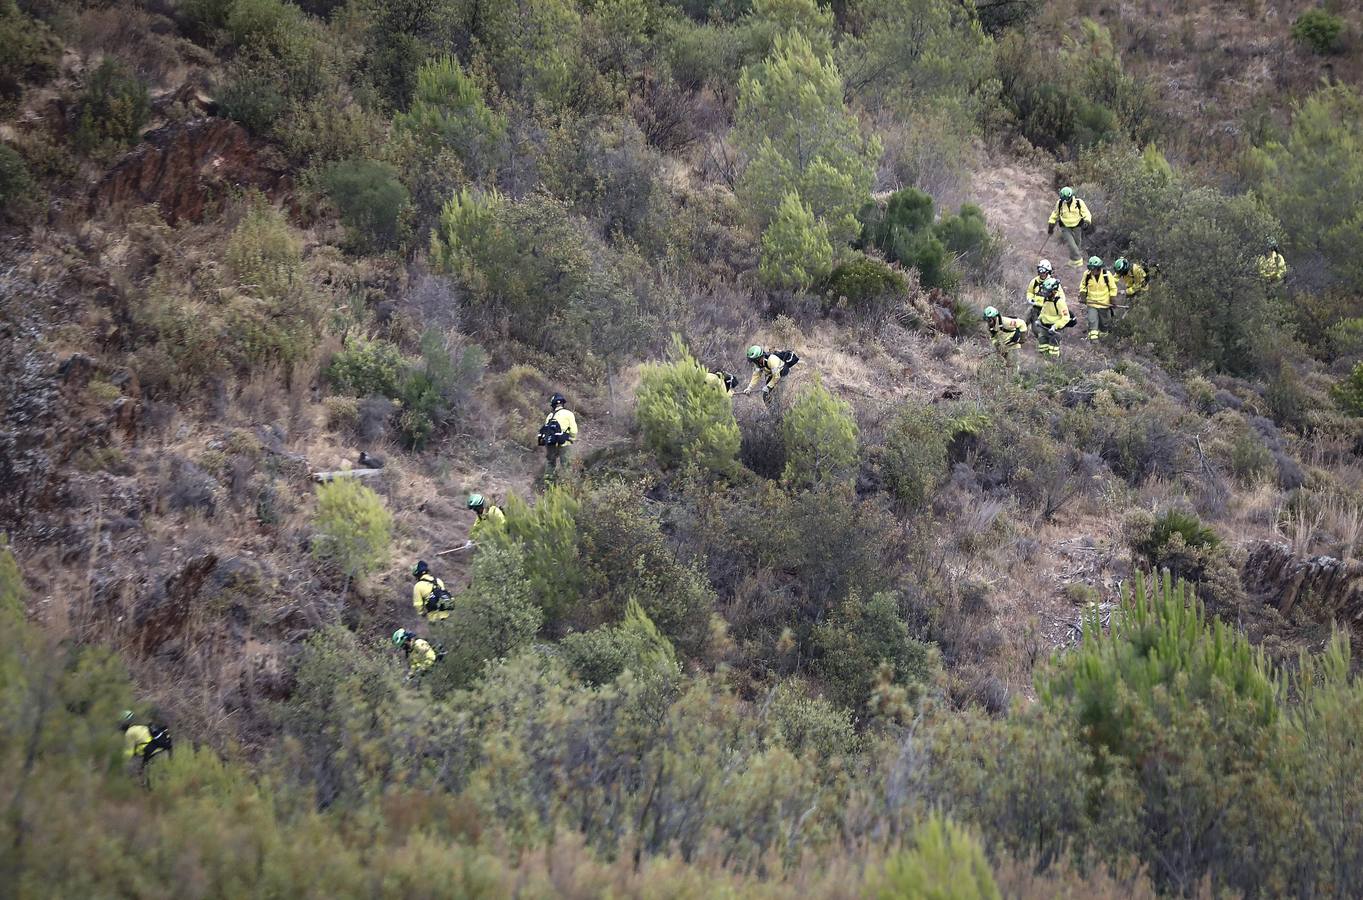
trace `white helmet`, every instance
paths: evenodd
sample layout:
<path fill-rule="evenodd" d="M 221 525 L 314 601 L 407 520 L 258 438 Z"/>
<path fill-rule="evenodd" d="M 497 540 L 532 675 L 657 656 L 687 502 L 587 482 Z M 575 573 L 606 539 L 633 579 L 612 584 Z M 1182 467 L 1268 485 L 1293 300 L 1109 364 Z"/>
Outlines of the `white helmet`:
<path fill-rule="evenodd" d="M 1037 271 L 1039 275 L 1049 275 L 1054 271 L 1051 262 L 1047 259 L 1041 259 L 1037 265 Z"/>

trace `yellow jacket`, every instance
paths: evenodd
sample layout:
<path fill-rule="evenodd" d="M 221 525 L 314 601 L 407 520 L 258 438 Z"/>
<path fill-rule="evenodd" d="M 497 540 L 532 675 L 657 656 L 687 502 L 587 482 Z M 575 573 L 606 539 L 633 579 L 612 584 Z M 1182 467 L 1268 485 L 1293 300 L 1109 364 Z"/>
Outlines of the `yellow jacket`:
<path fill-rule="evenodd" d="M 506 517 L 502 510 L 497 505 L 486 505 L 480 515 L 479 513 L 470 533 L 475 534 L 482 528 L 497 528 L 505 525 Z"/>
<path fill-rule="evenodd" d="M 147 746 L 152 740 L 152 735 L 149 726 L 144 724 L 131 726 L 124 731 L 124 754 L 126 759 L 131 759 L 142 754 Z"/>
<path fill-rule="evenodd" d="M 1024 320 L 1006 316 L 1000 316 L 996 321 L 997 325 L 991 325 L 990 329 L 992 342 L 996 347 L 1013 345 L 1021 342 L 1028 331 L 1028 326 Z"/>
<path fill-rule="evenodd" d="M 578 435 L 578 427 L 574 413 L 565 408 L 560 408 L 546 416 L 545 425 L 552 421 L 557 421 L 563 434 L 567 436 L 566 444 L 572 444 Z"/>
<path fill-rule="evenodd" d="M 425 605 L 428 598 L 435 588 L 445 589 L 443 581 L 428 572 L 414 583 L 412 592 L 413 604 L 418 614 L 426 616 L 430 621 L 441 621 L 446 619 L 450 616 L 450 611 L 433 611 L 427 616 L 425 612 Z"/>
<path fill-rule="evenodd" d="M 1058 329 L 1068 324 L 1071 319 L 1071 315 L 1068 309 L 1063 287 L 1059 287 L 1051 298 L 1046 298 L 1041 308 L 1039 319 L 1041 325 Z"/>
<path fill-rule="evenodd" d="M 414 674 L 424 672 L 432 667 L 436 661 L 437 655 L 434 649 L 424 638 L 414 638 L 407 646 L 407 650 L 410 672 Z"/>
<path fill-rule="evenodd" d="M 767 379 L 764 390 L 773 390 L 779 382 L 785 363 L 781 358 L 774 353 L 769 353 L 763 358 L 753 362 L 754 370 L 747 388 L 750 392 L 763 378 Z"/>
<path fill-rule="evenodd" d="M 1090 307 L 1099 308 L 1109 308 L 1117 297 L 1118 289 L 1117 283 L 1112 273 L 1104 269 L 1096 276 L 1091 272 L 1086 272 L 1082 280 L 1079 295 L 1081 302 Z"/>
<path fill-rule="evenodd" d="M 1043 276 L 1039 275 L 1029 283 L 1026 292 L 1026 299 L 1034 306 L 1040 307 L 1043 303 L 1043 298 L 1040 292 L 1041 286 L 1046 279 L 1051 276 Z"/>
<path fill-rule="evenodd" d="M 732 396 L 734 392 L 733 388 L 726 385 L 724 380 L 718 373 L 712 372 L 707 372 L 706 378 L 707 383 L 717 387 L 724 391 L 727 395 Z"/>
<path fill-rule="evenodd" d="M 1069 204 L 1062 200 L 1057 200 L 1055 208 L 1049 218 L 1048 223 L 1053 225 L 1059 222 L 1063 227 L 1070 228 L 1078 227 L 1082 222 L 1092 223 L 1092 218 L 1088 208 L 1082 199 L 1075 197 Z"/>
<path fill-rule="evenodd" d="M 1130 263 L 1128 271 L 1117 278 L 1128 299 L 1137 296 L 1148 289 L 1148 275 L 1145 269 L 1139 263 Z"/>
<path fill-rule="evenodd" d="M 1273 283 L 1282 281 L 1287 271 L 1287 265 L 1282 254 L 1277 251 L 1271 251 L 1257 259 L 1259 275 L 1266 281 Z"/>

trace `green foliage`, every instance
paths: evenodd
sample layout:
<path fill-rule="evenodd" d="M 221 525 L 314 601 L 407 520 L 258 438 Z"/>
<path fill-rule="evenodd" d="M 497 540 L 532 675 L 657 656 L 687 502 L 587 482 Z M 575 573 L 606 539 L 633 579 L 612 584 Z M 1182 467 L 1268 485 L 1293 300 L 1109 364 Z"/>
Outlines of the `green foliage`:
<path fill-rule="evenodd" d="M 1340 17 L 1325 9 L 1314 8 L 1304 11 L 1293 23 L 1291 30 L 1292 38 L 1318 55 L 1325 55 L 1333 53 L 1339 49 L 1344 23 Z"/>
<path fill-rule="evenodd" d="M 783 482 L 792 487 L 815 489 L 831 487 L 850 487 L 855 478 L 860 459 L 857 425 L 851 405 L 830 393 L 817 378 L 814 383 L 803 389 L 782 417 L 781 424 L 787 452 L 787 461 L 782 477 Z"/>
<path fill-rule="evenodd" d="M 555 628 L 580 603 L 585 581 L 584 564 L 579 553 L 578 535 L 580 502 L 562 486 L 551 486 L 532 508 L 516 496 L 509 497 L 503 508 L 507 521 L 506 527 L 484 536 L 481 544 L 489 548 L 504 547 L 522 555 L 531 599 L 542 612 L 545 628 Z"/>
<path fill-rule="evenodd" d="M 262 297 L 283 300 L 297 291 L 302 281 L 302 257 L 300 244 L 280 211 L 260 197 L 248 204 L 244 215 L 228 240 L 224 259 L 230 273 L 240 287 Z"/>
<path fill-rule="evenodd" d="M 773 287 L 800 290 L 808 289 L 828 272 L 833 258 L 833 248 L 830 243 L 827 228 L 801 200 L 798 194 L 791 190 L 781 201 L 774 217 L 762 234 L 759 271 L 764 282 Z"/>
<path fill-rule="evenodd" d="M 826 309 L 836 307 L 845 302 L 851 310 L 872 318 L 884 306 L 898 300 L 907 292 L 908 284 L 903 275 L 876 259 L 862 255 L 858 255 L 836 266 L 821 285 L 820 290 L 824 296 Z"/>
<path fill-rule="evenodd" d="M 855 213 L 869 194 L 881 148 L 877 139 L 863 137 L 856 119 L 844 104 L 842 78 L 834 62 L 818 57 L 808 39 L 796 32 L 777 38 L 770 57 L 745 71 L 740 84 L 734 139 L 749 159 L 738 186 L 739 197 L 759 227 L 766 229 L 784 210 L 789 219 L 792 193 L 826 229 L 835 253 L 858 233 Z"/>
<path fill-rule="evenodd" d="M 1356 364 L 1348 376 L 1341 379 L 1331 387 L 1331 395 L 1340 408 L 1350 415 L 1358 417 L 1363 416 L 1363 361 Z"/>
<path fill-rule="evenodd" d="M 593 235 L 561 202 L 539 194 L 516 202 L 499 194 L 462 191 L 445 203 L 432 242 L 432 259 L 438 269 L 456 275 L 469 290 L 468 307 L 473 316 L 493 328 L 543 350 L 581 360 L 593 349 L 614 358 L 639 348 L 653 332 L 656 319 L 672 301 L 663 288 L 646 282 L 644 260 L 629 249 L 610 246 Z"/>
<path fill-rule="evenodd" d="M 449 618 L 432 626 L 432 637 L 446 652 L 446 657 L 431 676 L 438 689 L 467 687 L 482 671 L 485 661 L 508 657 L 531 641 L 542 624 L 542 612 L 533 602 L 522 548 L 513 545 L 487 547 L 475 556 L 470 588 L 458 596 Z"/>
<path fill-rule="evenodd" d="M 811 753 L 822 763 L 846 757 L 855 750 L 858 741 L 850 710 L 838 707 L 824 699 L 810 696 L 793 682 L 784 682 L 776 688 L 768 709 L 774 739 L 795 754 Z"/>
<path fill-rule="evenodd" d="M 315 558 L 328 564 L 347 578 L 360 577 L 378 569 L 387 562 L 392 538 L 393 520 L 379 495 L 355 479 L 342 478 L 317 486 L 317 506 L 311 552 Z"/>
<path fill-rule="evenodd" d="M 636 404 L 636 416 L 646 444 L 664 466 L 695 465 L 707 471 L 722 474 L 734 469 L 740 442 L 740 436 L 731 401 L 724 389 L 707 381 L 705 372 L 677 337 L 674 341 L 674 358 L 670 363 L 648 364 L 643 369 Z"/>
<path fill-rule="evenodd" d="M 328 197 L 340 212 L 341 219 L 348 229 L 350 245 L 360 251 L 380 251 L 393 248 L 401 242 L 405 228 L 405 220 L 409 213 L 411 198 L 396 169 L 386 163 L 363 159 L 355 159 L 336 163 L 322 174 L 321 183 Z"/>
<path fill-rule="evenodd" d="M 390 342 L 382 339 L 367 339 L 360 335 L 349 335 L 343 348 L 332 356 L 326 370 L 326 376 L 339 391 L 358 397 L 380 396 L 390 398 L 398 396 L 406 362 L 399 348 Z"/>
<path fill-rule="evenodd" d="M 912 835 L 912 848 L 898 852 L 886 863 L 885 870 L 877 895 L 884 900 L 906 897 L 922 898 L 926 900 L 999 900 L 1001 895 L 982 847 L 971 835 L 951 820 L 935 814 L 916 827 Z"/>
<path fill-rule="evenodd" d="M 947 447 L 949 436 L 946 424 L 932 407 L 919 403 L 908 403 L 895 417 L 886 435 L 885 442 L 877 455 L 880 471 L 887 487 L 902 510 L 911 511 L 924 507 L 947 476 Z"/>
<path fill-rule="evenodd" d="M 83 91 L 74 104 L 73 114 L 75 125 L 71 140 L 74 147 L 83 153 L 107 156 L 122 150 L 137 140 L 150 112 L 150 105 L 146 85 L 118 61 L 110 57 L 101 62 L 89 75 Z"/>
<path fill-rule="evenodd" d="M 624 619 L 619 625 L 607 626 L 566 636 L 559 646 L 569 669 L 589 685 L 603 685 L 612 682 L 627 670 L 640 674 L 662 670 L 676 674 L 677 662 L 672 645 L 651 620 L 637 601 L 629 600 Z"/>
<path fill-rule="evenodd" d="M 433 215 L 457 187 L 457 179 L 462 173 L 474 179 L 486 177 L 497 169 L 506 153 L 507 121 L 505 115 L 490 109 L 480 88 L 451 55 L 426 61 L 417 72 L 415 91 L 408 109 L 397 114 L 393 121 L 394 155 L 400 157 L 423 214 Z"/>
<path fill-rule="evenodd" d="M 1357 251 L 1363 238 L 1363 97 L 1352 87 L 1338 85 L 1320 89 L 1295 108 L 1291 126 L 1283 142 L 1269 142 L 1260 154 L 1265 176 L 1258 190 L 1283 227 L 1266 233 L 1283 235 L 1283 251 L 1295 274 L 1304 281 L 1355 295 L 1363 288 L 1363 256 Z M 1259 235 L 1252 248 L 1256 254 L 1263 252 L 1264 235 Z M 1320 172 L 1334 172 L 1332 178 L 1321 179 Z"/>
<path fill-rule="evenodd" d="M 931 678 L 936 666 L 935 655 L 931 647 L 912 638 L 900 612 L 898 599 L 893 593 L 876 593 L 867 601 L 854 593 L 838 607 L 827 622 L 816 627 L 813 634 L 812 647 L 817 656 L 813 668 L 824 684 L 829 697 L 840 705 L 860 712 L 866 710 L 871 701 L 877 667 L 884 663 L 890 665 L 893 683 L 916 692 Z"/>
<path fill-rule="evenodd" d="M 0 55 L 0 113 L 7 113 L 19 103 L 26 83 L 45 81 L 55 75 L 62 45 L 45 24 L 22 12 L 14 0 L 0 0 L 0 47 L 4 47 L 4 53 Z"/>
<path fill-rule="evenodd" d="M 945 216 L 936 222 L 932 197 L 914 188 L 906 188 L 891 194 L 884 208 L 868 203 L 860 212 L 862 222 L 861 243 L 874 247 L 892 261 L 918 269 L 922 286 L 952 289 L 959 283 L 962 269 L 977 273 L 996 268 L 1002 252 L 1000 240 L 989 231 L 982 212 L 978 207 L 968 204 L 962 206 L 958 214 Z"/>
<path fill-rule="evenodd" d="M 580 525 L 580 552 L 585 564 L 586 589 L 592 600 L 588 618 L 595 621 L 616 621 L 626 616 L 630 602 L 637 602 L 653 624 L 686 655 L 698 655 L 708 639 L 715 594 L 698 566 L 682 562 L 667 544 L 659 520 L 644 507 L 643 497 L 637 487 L 614 481 L 597 488 L 586 498 L 578 521 Z"/>
<path fill-rule="evenodd" d="M 583 22 L 577 5 L 569 0 L 517 0 L 513 2 L 491 4 L 480 11 L 475 30 L 482 52 L 503 93 L 525 107 L 540 103 L 553 107 L 575 107 L 592 99 L 592 91 L 582 90 L 587 68 L 580 58 Z"/>
<path fill-rule="evenodd" d="M 985 36 L 972 10 L 950 0 L 876 0 L 857 9 L 863 19 L 855 34 L 840 42 L 837 57 L 846 77 L 849 92 L 861 97 L 871 107 L 888 107 L 902 114 L 923 108 L 931 108 L 936 118 L 949 118 L 959 109 L 963 111 L 975 104 L 975 98 L 989 96 L 981 87 L 994 74 L 991 56 L 992 42 Z"/>
<path fill-rule="evenodd" d="M 24 208 L 30 205 L 37 191 L 37 186 L 32 178 L 22 157 L 7 145 L 0 144 L 0 218 L 6 218 L 20 214 Z"/>

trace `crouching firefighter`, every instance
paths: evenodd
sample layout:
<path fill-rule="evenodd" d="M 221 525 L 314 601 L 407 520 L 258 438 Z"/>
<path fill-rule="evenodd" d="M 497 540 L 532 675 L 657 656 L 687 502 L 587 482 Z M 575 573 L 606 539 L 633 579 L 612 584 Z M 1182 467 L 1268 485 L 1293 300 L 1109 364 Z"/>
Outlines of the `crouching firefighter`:
<path fill-rule="evenodd" d="M 761 382 L 764 382 L 761 393 L 764 401 L 769 404 L 779 383 L 799 361 L 798 355 L 792 350 L 773 351 L 765 349 L 759 345 L 751 345 L 746 352 L 746 356 L 754 368 L 749 384 L 741 393 L 748 394 Z"/>
<path fill-rule="evenodd" d="M 442 581 L 431 573 L 425 560 L 419 560 L 412 569 L 412 574 L 415 579 L 412 591 L 413 605 L 419 615 L 430 621 L 441 621 L 447 619 L 453 606 L 453 598 Z"/>
<path fill-rule="evenodd" d="M 410 681 L 419 678 L 432 668 L 440 656 L 429 642 L 409 631 L 399 628 L 392 636 L 393 643 L 402 649 L 407 660 L 409 669 L 407 679 Z"/>
<path fill-rule="evenodd" d="M 1016 362 L 1013 356 L 1013 349 L 1019 346 L 1023 343 L 1028 332 L 1028 324 L 1024 320 L 1002 315 L 994 306 L 989 306 L 984 310 L 983 317 L 988 328 L 993 346 L 1001 359 L 1012 368 L 1016 368 Z"/>
<path fill-rule="evenodd" d="M 124 734 L 124 758 L 129 761 L 136 759 L 140 761 L 140 769 L 144 769 L 149 761 L 156 755 L 163 752 L 170 754 L 172 750 L 172 740 L 167 726 L 154 722 L 143 724 L 134 724 L 134 713 L 130 710 L 124 710 L 119 725 Z"/>
<path fill-rule="evenodd" d="M 551 473 L 561 466 L 566 468 L 570 461 L 570 448 L 578 435 L 578 427 L 574 413 L 566 408 L 566 400 L 562 394 L 554 393 L 550 399 L 550 411 L 538 435 L 538 444 L 546 448 L 547 473 Z"/>
<path fill-rule="evenodd" d="M 707 384 L 711 385 L 725 392 L 726 396 L 733 397 L 737 383 L 737 377 L 730 373 L 720 370 L 706 372 L 706 378 Z"/>

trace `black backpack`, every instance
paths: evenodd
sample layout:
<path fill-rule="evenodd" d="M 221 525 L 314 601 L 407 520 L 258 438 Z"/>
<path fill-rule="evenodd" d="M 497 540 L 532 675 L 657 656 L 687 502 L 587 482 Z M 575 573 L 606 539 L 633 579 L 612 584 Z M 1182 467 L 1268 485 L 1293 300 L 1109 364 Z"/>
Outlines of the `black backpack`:
<path fill-rule="evenodd" d="M 143 760 L 149 760 L 155 753 L 164 751 L 169 754 L 172 750 L 172 741 L 170 733 L 167 727 L 160 724 L 153 723 L 148 726 L 152 738 L 144 747 L 142 751 Z"/>
<path fill-rule="evenodd" d="M 567 437 L 557 419 L 551 417 L 539 430 L 537 442 L 541 446 L 557 446 L 567 442 Z"/>
<path fill-rule="evenodd" d="M 775 351 L 775 355 L 784 363 L 781 374 L 783 376 L 791 370 L 800 360 L 799 356 L 792 350 L 787 350 L 783 351 Z"/>
<path fill-rule="evenodd" d="M 423 615 L 428 615 L 433 612 L 441 612 L 453 609 L 453 595 L 446 589 L 437 584 L 432 576 L 432 589 L 427 595 L 423 604 Z"/>

